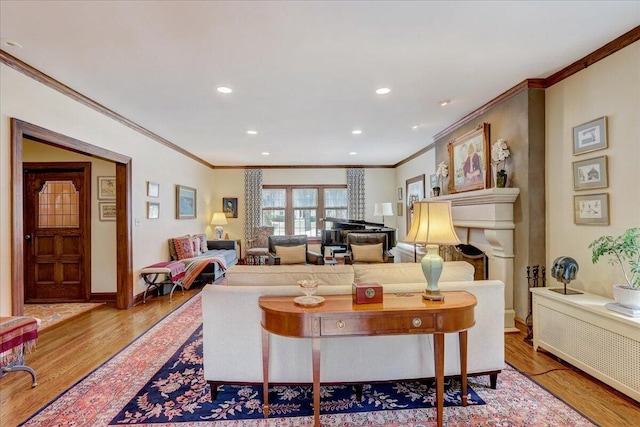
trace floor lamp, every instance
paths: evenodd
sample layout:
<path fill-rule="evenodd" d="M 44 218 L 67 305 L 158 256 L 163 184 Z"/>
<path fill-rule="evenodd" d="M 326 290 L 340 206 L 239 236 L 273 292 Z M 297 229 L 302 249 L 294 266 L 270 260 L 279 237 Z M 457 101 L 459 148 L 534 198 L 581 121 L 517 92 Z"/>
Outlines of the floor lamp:
<path fill-rule="evenodd" d="M 423 295 L 423 299 L 432 300 L 444 300 L 444 295 L 440 293 L 438 282 L 442 272 L 443 260 L 438 253 L 439 245 L 455 245 L 461 243 L 454 230 L 451 211 L 451 203 L 446 201 L 430 202 L 413 202 L 413 219 L 411 228 L 404 241 L 408 243 L 425 245 L 426 253 L 421 261 L 422 270 L 427 282 L 427 286 Z"/>

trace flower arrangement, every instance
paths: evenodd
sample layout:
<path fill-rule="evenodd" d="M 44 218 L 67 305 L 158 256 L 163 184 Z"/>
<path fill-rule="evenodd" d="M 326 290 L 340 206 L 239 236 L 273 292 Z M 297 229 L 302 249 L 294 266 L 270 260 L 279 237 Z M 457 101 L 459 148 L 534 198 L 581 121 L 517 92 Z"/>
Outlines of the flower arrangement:
<path fill-rule="evenodd" d="M 449 174 L 448 170 L 448 166 L 444 161 L 439 164 L 437 169 L 436 172 L 436 177 L 437 175 L 439 185 L 441 186 L 443 181 L 444 181 L 444 178 L 447 178 Z"/>
<path fill-rule="evenodd" d="M 511 155 L 510 150 L 507 143 L 505 139 L 498 139 L 493 145 L 491 152 L 491 156 L 492 160 L 499 172 L 504 172 L 504 166 L 506 159 Z M 502 164 L 502 167 L 499 165 Z"/>

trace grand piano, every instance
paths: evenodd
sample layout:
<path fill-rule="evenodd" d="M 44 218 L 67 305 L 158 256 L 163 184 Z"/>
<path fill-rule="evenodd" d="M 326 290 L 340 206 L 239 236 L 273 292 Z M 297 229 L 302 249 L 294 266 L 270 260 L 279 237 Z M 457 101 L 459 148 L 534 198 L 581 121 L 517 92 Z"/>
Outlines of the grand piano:
<path fill-rule="evenodd" d="M 350 233 L 384 233 L 387 237 L 387 251 L 396 246 L 396 229 L 387 227 L 380 223 L 376 223 L 359 220 L 352 220 L 327 217 L 322 220 L 332 224 L 330 229 L 322 230 L 321 250 L 323 255 L 326 246 L 339 247 L 346 250 L 346 235 Z"/>

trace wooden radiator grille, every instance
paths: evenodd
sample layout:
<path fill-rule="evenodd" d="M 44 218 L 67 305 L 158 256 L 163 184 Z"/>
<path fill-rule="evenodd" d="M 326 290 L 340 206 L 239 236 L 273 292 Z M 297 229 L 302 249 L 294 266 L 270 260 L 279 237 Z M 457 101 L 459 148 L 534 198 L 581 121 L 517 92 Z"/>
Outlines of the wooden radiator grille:
<path fill-rule="evenodd" d="M 599 372 L 634 390 L 640 391 L 640 342 L 590 323 L 557 311 L 546 306 L 540 305 L 539 310 L 540 335 L 539 339 Z"/>

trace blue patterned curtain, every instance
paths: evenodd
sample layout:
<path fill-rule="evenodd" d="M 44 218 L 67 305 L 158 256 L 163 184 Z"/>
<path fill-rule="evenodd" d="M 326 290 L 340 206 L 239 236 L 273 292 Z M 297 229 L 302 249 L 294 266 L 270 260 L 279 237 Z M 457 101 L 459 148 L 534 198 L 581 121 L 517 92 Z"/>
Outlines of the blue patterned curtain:
<path fill-rule="evenodd" d="M 365 216 L 365 175 L 364 168 L 347 168 L 347 183 L 348 205 L 348 219 L 364 220 Z"/>
<path fill-rule="evenodd" d="M 245 169 L 245 192 L 244 196 L 245 204 L 245 223 L 244 227 L 245 237 L 245 241 L 250 240 L 252 237 L 253 228 L 261 225 L 261 205 L 262 197 L 263 175 L 262 169 Z"/>

